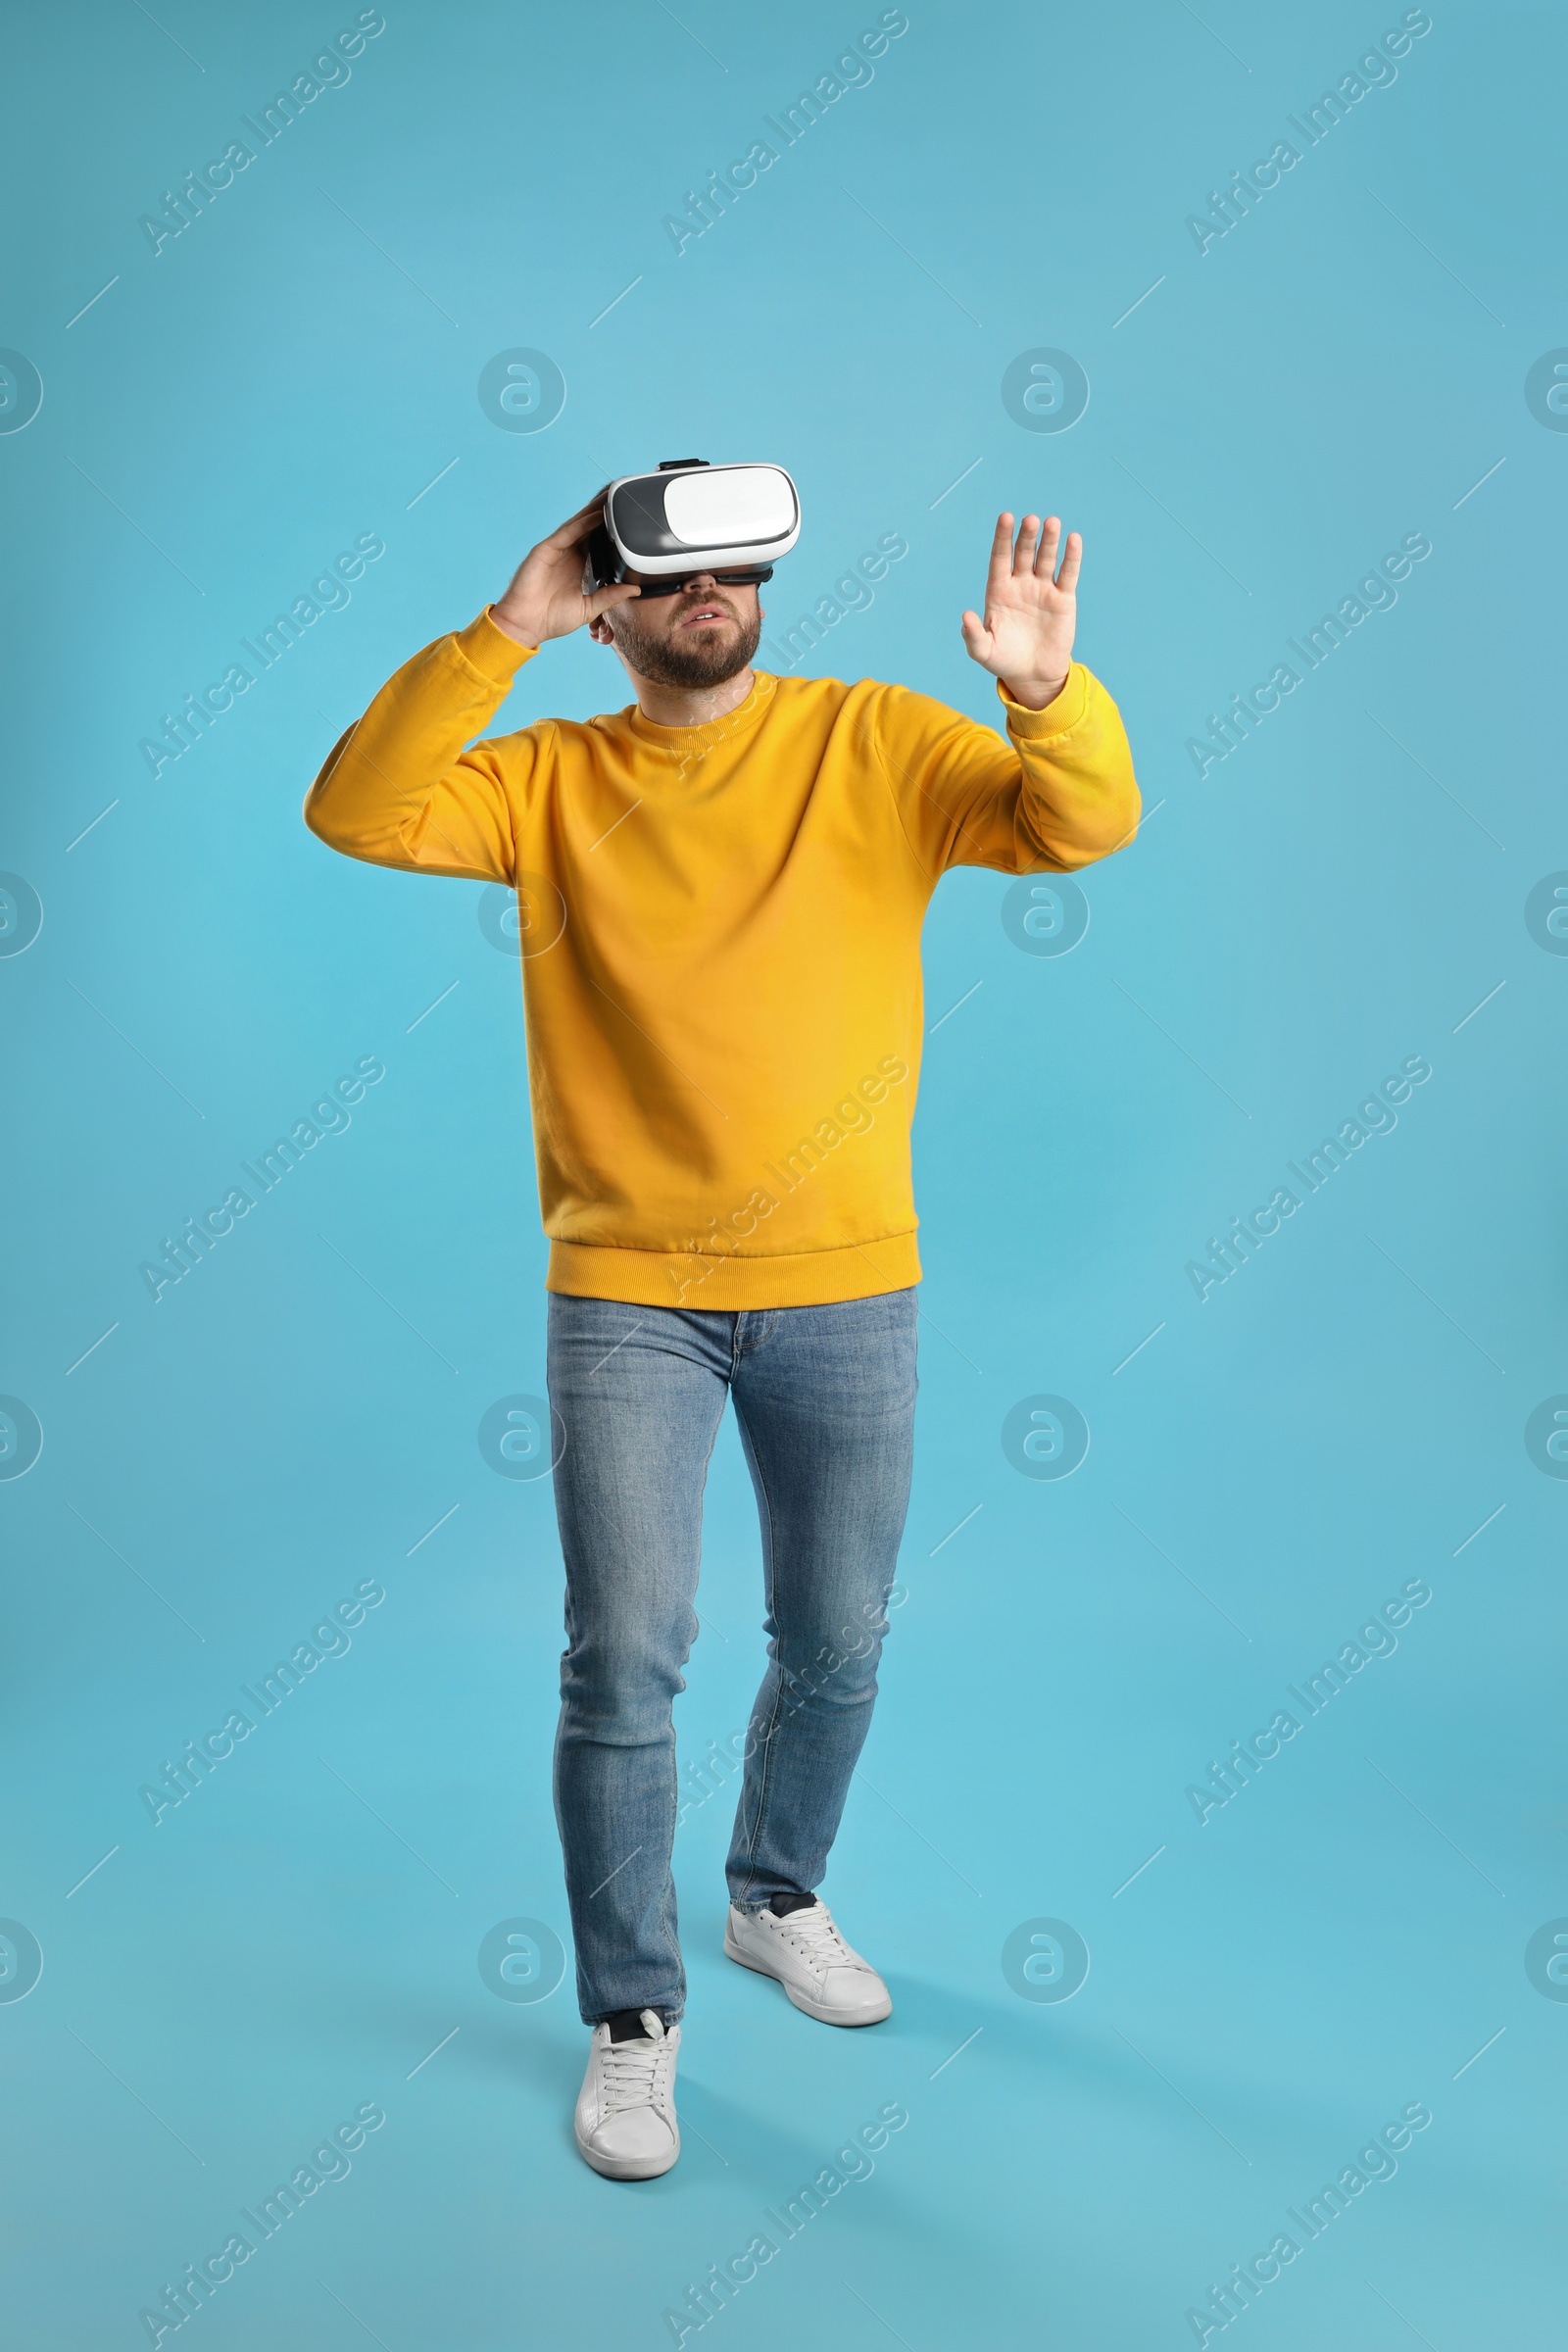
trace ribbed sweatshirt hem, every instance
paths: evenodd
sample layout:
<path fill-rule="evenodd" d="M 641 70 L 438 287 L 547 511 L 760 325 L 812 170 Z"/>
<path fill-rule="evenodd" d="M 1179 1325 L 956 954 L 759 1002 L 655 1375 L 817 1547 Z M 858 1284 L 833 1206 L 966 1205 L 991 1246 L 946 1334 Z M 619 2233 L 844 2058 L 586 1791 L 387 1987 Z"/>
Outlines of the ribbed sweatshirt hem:
<path fill-rule="evenodd" d="M 795 1254 L 667 1252 L 552 1241 L 546 1290 L 571 1296 L 606 1298 L 634 1304 L 722 1312 L 840 1302 L 876 1296 L 913 1286 L 922 1278 L 913 1230 L 870 1241 Z"/>

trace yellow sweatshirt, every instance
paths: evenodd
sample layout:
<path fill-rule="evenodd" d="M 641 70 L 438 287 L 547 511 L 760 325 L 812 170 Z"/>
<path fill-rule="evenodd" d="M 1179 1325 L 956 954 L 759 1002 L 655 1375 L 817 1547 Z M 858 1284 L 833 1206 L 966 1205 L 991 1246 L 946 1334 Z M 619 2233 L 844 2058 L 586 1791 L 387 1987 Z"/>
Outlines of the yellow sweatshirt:
<path fill-rule="evenodd" d="M 336 851 L 385 866 L 510 884 L 517 893 L 534 1132 L 551 1290 L 659 1306 L 728 1310 L 846 1301 L 918 1281 L 909 1143 L 923 1030 L 920 926 L 936 881 L 955 863 L 1021 873 L 1079 869 L 1129 840 L 1141 808 L 1121 716 L 1107 692 L 1076 662 L 1059 697 L 1039 713 L 1003 699 L 1009 741 L 932 699 L 897 686 L 759 675 L 744 705 L 717 722 L 675 729 L 629 709 L 583 722 L 544 718 L 516 733 L 475 742 L 529 655 L 485 613 L 406 662 L 334 749 L 306 801 L 306 823 Z"/>

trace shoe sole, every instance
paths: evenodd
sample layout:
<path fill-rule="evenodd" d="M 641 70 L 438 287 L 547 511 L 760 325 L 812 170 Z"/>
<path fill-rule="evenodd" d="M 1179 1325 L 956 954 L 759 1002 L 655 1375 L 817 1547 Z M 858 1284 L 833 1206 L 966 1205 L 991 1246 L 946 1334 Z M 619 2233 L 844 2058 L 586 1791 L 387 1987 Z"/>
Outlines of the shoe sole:
<path fill-rule="evenodd" d="M 677 2130 L 672 2152 L 664 2159 L 613 2159 L 603 2156 L 589 2148 L 574 2133 L 575 2143 L 579 2154 L 587 2165 L 603 2178 L 619 2180 L 638 2180 L 661 2177 L 674 2166 L 680 2154 L 680 2143 Z"/>
<path fill-rule="evenodd" d="M 851 2014 L 810 2000 L 774 1972 L 739 1948 L 726 1926 L 723 1947 L 726 1956 L 735 1962 L 779 1984 L 793 2006 L 815 2021 L 850 2028 L 871 2025 L 885 2020 L 892 2012 L 891 1994 L 885 1994 L 883 2005 Z"/>

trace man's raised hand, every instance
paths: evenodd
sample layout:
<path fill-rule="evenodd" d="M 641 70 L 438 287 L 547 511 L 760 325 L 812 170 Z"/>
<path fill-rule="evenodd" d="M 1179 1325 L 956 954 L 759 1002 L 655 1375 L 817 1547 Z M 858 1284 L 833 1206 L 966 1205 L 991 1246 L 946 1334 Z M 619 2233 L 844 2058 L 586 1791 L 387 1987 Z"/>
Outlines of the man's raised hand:
<path fill-rule="evenodd" d="M 1062 689 L 1070 664 L 1076 618 L 1075 591 L 1081 564 L 1082 540 L 1076 531 L 1067 536 L 1057 568 L 1062 526 L 1058 517 L 1026 514 L 1013 544 L 1013 514 L 1004 512 L 998 517 L 987 576 L 984 614 L 965 611 L 960 623 L 968 655 L 1001 681 L 1012 700 L 1031 709 L 1044 709 Z"/>
<path fill-rule="evenodd" d="M 591 532 L 602 521 L 605 492 L 601 491 L 532 550 L 518 568 L 504 596 L 491 609 L 492 617 L 505 634 L 531 648 L 584 626 L 606 611 L 636 598 L 641 590 L 629 583 L 603 587 L 590 596 L 583 593 L 581 585 L 585 544 Z"/>

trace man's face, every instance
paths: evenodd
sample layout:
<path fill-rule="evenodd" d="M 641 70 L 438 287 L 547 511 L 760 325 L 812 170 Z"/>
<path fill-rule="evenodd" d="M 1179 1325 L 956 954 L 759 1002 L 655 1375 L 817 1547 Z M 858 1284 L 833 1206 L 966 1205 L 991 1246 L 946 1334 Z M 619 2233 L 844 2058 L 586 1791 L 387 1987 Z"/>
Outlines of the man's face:
<path fill-rule="evenodd" d="M 757 584 L 720 583 L 710 571 L 695 575 L 672 595 L 632 600 L 606 612 L 591 627 L 597 642 L 612 644 L 629 670 L 652 683 L 678 688 L 710 688 L 723 683 L 749 666 L 759 645 L 762 615 Z"/>

